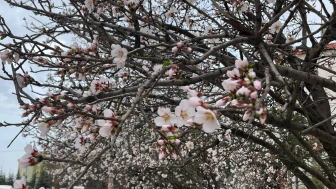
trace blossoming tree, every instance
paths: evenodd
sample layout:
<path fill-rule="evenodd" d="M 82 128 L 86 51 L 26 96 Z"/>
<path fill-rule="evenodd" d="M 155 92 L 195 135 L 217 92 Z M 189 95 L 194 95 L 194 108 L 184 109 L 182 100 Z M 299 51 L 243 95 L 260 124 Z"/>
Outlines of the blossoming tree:
<path fill-rule="evenodd" d="M 18 2 L 14 0 L 5 0 L 9 5 L 30 11 L 36 15 L 39 22 L 26 26 L 33 34 L 18 36 L 7 24 L 5 19 L 0 16 L 0 52 L 2 63 L 1 79 L 12 81 L 18 105 L 23 111 L 21 123 L 2 122 L 1 126 L 22 126 L 22 135 L 34 137 L 36 146 L 29 145 L 25 148 L 26 154 L 21 158 L 22 166 L 33 166 L 43 161 L 48 161 L 56 167 L 51 171 L 55 182 L 69 183 L 69 189 L 78 183 L 87 184 L 93 180 L 99 180 L 110 187 L 123 188 L 241 188 L 246 186 L 264 188 L 282 188 L 300 184 L 313 189 L 322 186 L 336 189 L 336 133 L 333 125 L 335 117 L 329 102 L 335 98 L 329 91 L 336 92 L 336 82 L 317 74 L 318 68 L 335 75 L 330 67 L 334 62 L 334 56 L 323 53 L 336 37 L 336 5 L 335 1 L 263 0 L 248 1 L 188 0 L 74 0 L 60 1 L 46 0 Z M 17 181 L 16 188 L 25 187 L 24 180 Z M 3 42 L 10 39 L 11 43 Z M 297 55 L 305 54 L 304 58 Z"/>

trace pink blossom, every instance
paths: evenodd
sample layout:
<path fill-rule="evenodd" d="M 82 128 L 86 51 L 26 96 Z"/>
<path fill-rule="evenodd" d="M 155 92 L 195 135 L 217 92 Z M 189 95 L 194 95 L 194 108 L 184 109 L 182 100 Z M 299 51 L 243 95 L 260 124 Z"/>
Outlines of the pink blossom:
<path fill-rule="evenodd" d="M 96 121 L 96 124 L 101 127 L 99 130 L 99 134 L 103 137 L 108 137 L 110 136 L 113 129 L 113 125 L 116 124 L 112 121 L 110 120 L 100 119 Z M 114 118 L 114 114 L 112 110 L 110 109 L 106 109 L 103 111 L 104 117 L 109 118 Z"/>
<path fill-rule="evenodd" d="M 52 113 L 54 109 L 52 107 L 44 106 L 40 109 L 43 111 L 47 113 L 52 114 Z"/>
<path fill-rule="evenodd" d="M 248 109 L 245 113 L 243 117 L 243 121 L 245 121 L 249 120 L 250 116 L 251 118 L 252 110 L 250 109 Z"/>
<path fill-rule="evenodd" d="M 185 122 L 189 125 L 192 125 L 194 123 L 193 119 L 189 119 Z"/>
<path fill-rule="evenodd" d="M 239 102 L 237 99 L 233 99 L 231 102 L 231 106 L 242 107 L 246 107 L 247 105 L 247 104 L 243 102 Z"/>
<path fill-rule="evenodd" d="M 41 137 L 45 137 L 50 129 L 50 128 L 49 124 L 44 122 L 41 122 L 37 124 L 38 127 L 41 132 Z"/>
<path fill-rule="evenodd" d="M 161 146 L 165 144 L 165 141 L 161 139 L 162 140 L 159 140 L 158 139 L 157 144 Z"/>
<path fill-rule="evenodd" d="M 256 73 L 252 70 L 254 69 L 249 69 L 248 74 L 250 77 L 251 79 L 252 77 L 252 79 L 256 77 Z"/>
<path fill-rule="evenodd" d="M 166 152 L 166 148 L 162 148 L 159 154 L 159 160 L 162 160 L 165 156 Z"/>
<path fill-rule="evenodd" d="M 240 70 L 246 70 L 248 66 L 248 62 L 245 58 L 244 60 L 236 60 L 235 63 L 235 67 Z"/>
<path fill-rule="evenodd" d="M 195 108 L 191 107 L 189 101 L 187 100 L 181 100 L 180 104 L 175 109 L 175 114 L 177 117 L 176 125 L 179 127 L 183 126 L 184 125 L 188 126 L 190 125 L 186 122 L 195 115 Z"/>
<path fill-rule="evenodd" d="M 251 99 L 256 99 L 258 94 L 258 93 L 259 92 L 255 91 L 251 93 L 250 96 Z"/>
<path fill-rule="evenodd" d="M 112 48 L 111 55 L 114 59 L 113 60 L 114 64 L 115 62 L 117 66 L 117 68 L 124 68 L 125 66 L 125 60 L 126 62 L 128 52 L 127 49 L 123 48 L 119 45 L 116 45 L 112 44 Z"/>
<path fill-rule="evenodd" d="M 226 97 L 224 98 L 223 98 L 219 100 L 216 102 L 216 106 L 219 107 L 224 105 L 229 101 L 232 99 L 230 97 Z"/>
<path fill-rule="evenodd" d="M 190 47 L 186 47 L 186 51 L 188 52 L 192 52 L 192 48 Z"/>
<path fill-rule="evenodd" d="M 236 88 L 240 86 L 240 80 L 233 80 L 230 78 L 231 79 L 224 80 L 222 83 L 222 85 L 225 90 L 225 91 L 230 92 L 234 91 Z"/>
<path fill-rule="evenodd" d="M 255 80 L 253 83 L 254 87 L 258 90 L 260 90 L 262 88 L 261 83 L 259 80 Z"/>
<path fill-rule="evenodd" d="M 202 124 L 203 131 L 208 132 L 206 133 L 211 133 L 215 131 L 215 130 L 220 128 L 220 125 L 213 111 L 206 109 L 200 106 L 199 105 L 196 109 L 197 111 L 194 118 L 194 122 L 201 124 Z"/>
<path fill-rule="evenodd" d="M 178 42 L 177 45 L 178 48 L 181 48 L 183 46 L 183 42 Z"/>
<path fill-rule="evenodd" d="M 227 71 L 226 75 L 231 78 L 236 79 L 234 78 L 239 78 L 240 77 L 240 73 L 238 69 L 236 68 L 232 69 L 234 70 L 228 71 Z"/>
<path fill-rule="evenodd" d="M 176 46 L 172 48 L 172 52 L 176 53 L 178 51 L 178 47 Z"/>
<path fill-rule="evenodd" d="M 245 96 L 248 97 L 249 96 L 251 92 L 248 88 L 244 87 L 242 87 L 238 90 L 237 90 L 236 94 L 241 96 Z"/>
<path fill-rule="evenodd" d="M 176 115 L 172 114 L 169 108 L 163 108 L 159 107 L 157 112 L 159 116 L 154 119 L 155 124 L 158 126 L 169 125 L 173 125 L 176 121 Z"/>
<path fill-rule="evenodd" d="M 31 146 L 33 145 L 28 144 L 24 149 L 26 153 L 27 154 L 23 155 L 20 159 L 21 165 L 21 167 L 25 168 L 29 166 L 33 166 L 40 162 L 40 160 L 38 158 L 40 155 L 38 151 Z"/>
<path fill-rule="evenodd" d="M 21 179 L 20 180 L 16 180 L 13 185 L 13 188 L 16 189 L 27 189 L 26 180 L 26 178 L 25 177 L 21 177 Z"/>
<path fill-rule="evenodd" d="M 102 126 L 99 130 L 99 134 L 103 137 L 109 137 L 111 134 L 112 130 L 112 126 L 108 124 L 106 124 Z"/>
<path fill-rule="evenodd" d="M 74 108 L 75 105 L 73 103 L 69 103 L 68 102 L 67 107 L 70 109 Z"/>

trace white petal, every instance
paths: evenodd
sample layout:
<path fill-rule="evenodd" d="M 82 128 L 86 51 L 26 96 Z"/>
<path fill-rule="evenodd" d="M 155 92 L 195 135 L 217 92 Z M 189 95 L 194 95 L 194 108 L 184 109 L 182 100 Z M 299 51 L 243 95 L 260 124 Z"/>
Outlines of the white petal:
<path fill-rule="evenodd" d="M 110 136 L 112 129 L 112 127 L 110 126 L 104 126 L 100 128 L 99 133 L 102 137 L 106 137 Z"/>
<path fill-rule="evenodd" d="M 113 115 L 113 111 L 109 109 L 105 109 L 104 112 L 104 117 L 112 117 Z"/>
<path fill-rule="evenodd" d="M 167 125 L 164 119 L 165 118 L 159 117 L 157 117 L 154 119 L 154 123 L 155 121 L 156 126 L 160 126 Z"/>
<path fill-rule="evenodd" d="M 220 128 L 220 125 L 218 121 L 217 122 L 217 118 L 216 120 L 208 121 L 204 122 L 202 128 L 204 132 L 211 133 L 215 131 L 215 130 Z"/>
<path fill-rule="evenodd" d="M 33 148 L 31 144 L 28 144 L 24 149 L 27 154 L 31 154 L 33 152 Z"/>

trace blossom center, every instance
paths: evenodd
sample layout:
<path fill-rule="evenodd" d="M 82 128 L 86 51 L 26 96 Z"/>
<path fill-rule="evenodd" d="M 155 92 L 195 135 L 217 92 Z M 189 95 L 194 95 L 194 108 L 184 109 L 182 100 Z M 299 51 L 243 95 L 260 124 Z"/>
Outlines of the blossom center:
<path fill-rule="evenodd" d="M 182 111 L 181 113 L 181 117 L 184 119 L 189 117 L 187 112 L 186 111 Z"/>
<path fill-rule="evenodd" d="M 124 54 L 123 51 L 118 51 L 118 57 L 123 57 Z"/>
<path fill-rule="evenodd" d="M 205 119 L 208 121 L 209 120 L 214 120 L 214 116 L 210 113 L 206 113 L 205 115 Z"/>
<path fill-rule="evenodd" d="M 170 118 L 171 117 L 167 114 L 163 115 L 165 116 L 162 116 L 165 121 L 169 120 Z"/>

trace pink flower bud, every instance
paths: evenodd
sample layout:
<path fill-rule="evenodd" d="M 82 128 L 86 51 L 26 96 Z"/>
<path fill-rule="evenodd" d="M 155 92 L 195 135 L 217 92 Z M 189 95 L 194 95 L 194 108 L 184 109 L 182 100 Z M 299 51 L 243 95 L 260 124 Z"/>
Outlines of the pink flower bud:
<path fill-rule="evenodd" d="M 267 112 L 265 112 L 267 111 L 263 112 L 263 114 L 261 114 L 259 120 L 260 118 L 260 123 L 263 124 L 265 123 L 266 119 Z"/>
<path fill-rule="evenodd" d="M 53 108 L 51 107 L 44 106 L 40 109 L 43 109 L 41 110 L 47 113 L 52 113 Z"/>
<path fill-rule="evenodd" d="M 72 103 L 68 103 L 67 106 L 70 110 L 71 109 L 74 107 L 74 104 Z"/>
<path fill-rule="evenodd" d="M 240 70 L 246 70 L 246 69 L 248 66 L 248 62 L 245 58 L 245 60 L 236 60 L 235 63 L 235 67 Z"/>
<path fill-rule="evenodd" d="M 178 46 L 177 48 L 176 46 L 172 48 L 172 52 L 176 53 L 178 50 Z"/>
<path fill-rule="evenodd" d="M 255 80 L 253 83 L 254 87 L 258 90 L 260 90 L 262 86 L 261 87 L 261 82 L 259 80 Z"/>
<path fill-rule="evenodd" d="M 92 106 L 90 105 L 86 105 L 85 108 L 88 112 L 89 111 L 92 109 Z"/>
<path fill-rule="evenodd" d="M 178 48 L 181 48 L 183 46 L 183 42 L 178 42 L 177 45 Z"/>
<path fill-rule="evenodd" d="M 192 52 L 192 48 L 191 47 L 187 47 L 186 50 L 188 52 Z"/>
<path fill-rule="evenodd" d="M 181 141 L 178 139 L 176 139 L 175 142 L 176 145 L 179 145 Z"/>
<path fill-rule="evenodd" d="M 185 122 L 189 125 L 192 125 L 193 123 L 193 119 L 189 119 Z"/>
<path fill-rule="evenodd" d="M 257 91 L 255 91 L 251 93 L 250 96 L 251 99 L 256 99 L 258 94 Z"/>
<path fill-rule="evenodd" d="M 175 160 L 177 159 L 177 155 L 174 151 L 171 155 Z"/>
<path fill-rule="evenodd" d="M 162 148 L 162 149 L 159 154 L 159 160 L 162 160 L 164 157 L 166 153 L 166 148 Z"/>
<path fill-rule="evenodd" d="M 157 144 L 161 146 L 165 144 L 165 141 L 163 140 L 159 140 L 158 139 Z"/>
<path fill-rule="evenodd" d="M 166 132 L 169 131 L 171 126 L 169 125 L 163 125 L 161 129 L 161 130 Z"/>
<path fill-rule="evenodd" d="M 245 113 L 243 117 L 243 121 L 245 121 L 249 120 L 250 116 L 251 118 L 252 110 L 250 109 L 248 109 Z"/>

